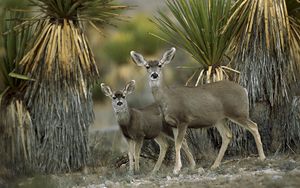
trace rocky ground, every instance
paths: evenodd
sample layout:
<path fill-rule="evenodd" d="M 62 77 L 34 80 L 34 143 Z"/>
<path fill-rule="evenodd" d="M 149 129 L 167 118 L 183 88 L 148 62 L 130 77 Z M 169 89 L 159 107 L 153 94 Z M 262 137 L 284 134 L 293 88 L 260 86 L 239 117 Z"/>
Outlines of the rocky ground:
<path fill-rule="evenodd" d="M 286 155 L 282 156 L 269 156 L 267 160 L 262 162 L 254 157 L 239 159 L 225 159 L 219 169 L 213 170 L 209 170 L 209 164 L 204 164 L 204 169 L 197 163 L 197 170 L 190 171 L 187 167 L 183 169 L 180 175 L 172 175 L 172 165 L 163 165 L 161 170 L 157 175 L 153 176 L 149 175 L 154 164 L 152 160 L 142 159 L 141 168 L 141 172 L 137 175 L 130 176 L 127 172 L 127 167 L 125 164 L 118 168 L 113 165 L 109 167 L 99 167 L 89 168 L 89 172 L 85 174 L 81 172 L 66 174 L 39 176 L 27 178 L 22 178 L 10 183 L 8 187 L 31 188 L 36 188 L 40 187 L 47 188 L 64 188 L 68 187 L 75 188 L 93 188 L 116 187 L 144 187 L 148 188 L 155 187 L 220 187 L 257 187 L 255 188 L 264 187 L 300 187 L 300 155 Z"/>

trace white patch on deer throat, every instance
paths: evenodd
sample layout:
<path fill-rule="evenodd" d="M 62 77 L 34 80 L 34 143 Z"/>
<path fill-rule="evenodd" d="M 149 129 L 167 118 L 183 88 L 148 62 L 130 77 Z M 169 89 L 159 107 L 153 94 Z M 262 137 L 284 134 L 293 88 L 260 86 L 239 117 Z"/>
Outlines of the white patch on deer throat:
<path fill-rule="evenodd" d="M 119 124 L 128 124 L 130 120 L 130 114 L 128 108 L 126 109 L 127 108 L 122 108 L 122 110 L 115 111 L 116 118 Z"/>
<path fill-rule="evenodd" d="M 160 85 L 160 80 L 159 79 L 155 79 L 155 80 L 150 78 L 150 87 L 159 87 Z"/>

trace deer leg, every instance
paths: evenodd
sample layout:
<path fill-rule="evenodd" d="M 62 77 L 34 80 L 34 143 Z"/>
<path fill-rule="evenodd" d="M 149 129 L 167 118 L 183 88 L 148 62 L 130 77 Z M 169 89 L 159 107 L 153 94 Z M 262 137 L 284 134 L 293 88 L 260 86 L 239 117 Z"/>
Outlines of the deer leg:
<path fill-rule="evenodd" d="M 229 144 L 232 137 L 232 133 L 229 128 L 230 127 L 225 126 L 224 121 L 220 121 L 222 122 L 218 122 L 215 126 L 220 134 L 222 139 L 222 144 L 217 157 L 214 163 L 211 168 L 211 169 L 215 169 L 215 168 L 219 167 L 220 164 L 222 160 L 226 150 L 227 150 L 228 144 Z"/>
<path fill-rule="evenodd" d="M 164 158 L 169 145 L 167 140 L 165 136 L 161 135 L 159 135 L 159 136 L 155 138 L 155 140 L 158 144 L 160 148 L 160 151 L 158 159 L 152 172 L 152 174 L 156 173 L 160 168 L 161 165 Z"/>
<path fill-rule="evenodd" d="M 129 139 L 127 140 L 128 142 L 129 147 L 128 149 L 129 165 L 129 173 L 132 174 L 133 174 L 133 168 L 134 164 L 133 157 L 134 141 L 133 141 Z"/>
<path fill-rule="evenodd" d="M 258 129 L 257 124 L 250 120 L 251 119 L 245 119 L 247 120 L 238 121 L 238 123 L 249 131 L 253 136 L 255 140 L 259 156 L 260 159 L 263 160 L 266 158 L 264 153 L 262 144 L 260 135 Z"/>
<path fill-rule="evenodd" d="M 143 142 L 143 139 L 140 139 L 136 141 L 134 151 L 135 167 L 135 172 L 139 172 L 139 164 L 140 154 Z"/>
<path fill-rule="evenodd" d="M 175 166 L 173 172 L 174 174 L 178 174 L 182 166 L 181 160 L 181 156 L 180 152 L 182 144 L 184 138 L 186 133 L 187 125 L 185 124 L 180 124 L 177 128 L 177 134 L 174 133 L 175 139 L 175 149 L 176 157 Z"/>
<path fill-rule="evenodd" d="M 190 168 L 193 170 L 195 168 L 196 164 L 192 154 L 188 146 L 186 139 L 184 137 L 182 144 L 182 148 L 186 154 L 188 158 L 190 164 Z M 178 130 L 175 128 L 174 127 L 173 132 L 175 139 L 177 136 L 174 135 L 177 135 L 178 134 Z M 165 133 L 166 138 L 167 138 L 173 141 L 174 143 L 174 138 L 169 136 L 170 135 L 166 135 Z"/>
<path fill-rule="evenodd" d="M 187 142 L 185 138 L 184 138 L 182 143 L 182 147 L 187 156 L 188 160 L 190 164 L 190 167 L 192 170 L 195 169 L 196 163 L 195 165 L 195 161 L 191 152 L 187 144 Z"/>

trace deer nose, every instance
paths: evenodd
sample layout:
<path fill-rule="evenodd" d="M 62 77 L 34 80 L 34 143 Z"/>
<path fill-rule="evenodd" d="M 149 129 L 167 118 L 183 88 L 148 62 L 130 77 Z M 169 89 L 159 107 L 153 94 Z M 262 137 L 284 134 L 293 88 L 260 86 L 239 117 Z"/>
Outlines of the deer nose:
<path fill-rule="evenodd" d="M 154 79 L 158 78 L 158 74 L 157 73 L 153 73 L 152 72 L 151 77 Z"/>
<path fill-rule="evenodd" d="M 118 103 L 117 101 L 117 105 L 120 106 L 123 104 L 123 103 L 119 101 Z"/>

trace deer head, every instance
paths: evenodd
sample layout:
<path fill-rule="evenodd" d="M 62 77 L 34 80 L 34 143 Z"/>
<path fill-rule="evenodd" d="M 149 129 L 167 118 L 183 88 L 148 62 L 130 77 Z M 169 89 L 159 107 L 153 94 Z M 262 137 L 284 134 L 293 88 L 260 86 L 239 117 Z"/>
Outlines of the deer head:
<path fill-rule="evenodd" d="M 139 66 L 144 66 L 147 70 L 149 77 L 150 82 L 150 86 L 159 87 L 162 79 L 162 68 L 166 65 L 170 63 L 174 56 L 175 54 L 176 50 L 174 47 L 169 50 L 165 52 L 160 60 L 146 61 L 142 55 L 133 51 L 130 52 L 132 58 L 135 63 Z"/>
<path fill-rule="evenodd" d="M 133 80 L 126 84 L 126 85 L 124 89 L 123 90 L 113 91 L 112 91 L 110 87 L 103 83 L 101 83 L 101 88 L 104 94 L 112 99 L 112 105 L 115 112 L 123 112 L 128 110 L 128 107 L 126 99 L 127 95 L 132 93 L 134 91 L 135 87 L 135 80 Z"/>

